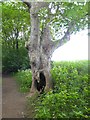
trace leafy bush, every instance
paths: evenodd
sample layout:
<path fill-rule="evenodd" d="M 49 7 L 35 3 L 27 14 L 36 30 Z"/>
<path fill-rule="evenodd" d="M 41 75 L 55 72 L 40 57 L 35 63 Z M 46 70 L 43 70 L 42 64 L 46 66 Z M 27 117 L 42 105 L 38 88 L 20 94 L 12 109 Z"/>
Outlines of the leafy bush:
<path fill-rule="evenodd" d="M 30 100 L 30 104 L 34 104 L 35 110 L 35 117 L 40 119 L 41 118 L 62 118 L 89 118 L 89 111 L 90 113 L 89 104 L 89 91 L 90 87 L 88 84 L 88 62 L 86 61 L 81 61 L 77 62 L 55 62 L 53 63 L 53 67 L 51 70 L 52 78 L 54 82 L 54 89 L 51 91 L 47 93 L 43 93 L 42 95 L 32 102 Z M 19 83 L 21 92 L 26 92 L 30 90 L 31 84 L 32 75 L 30 70 L 19 70 L 16 76 L 16 78 Z M 31 110 L 31 107 L 30 108 Z"/>
<path fill-rule="evenodd" d="M 28 53 L 26 49 L 27 48 L 22 47 L 18 49 L 18 50 L 10 48 L 5 49 L 4 47 L 2 50 L 2 72 L 4 73 L 15 72 L 19 70 L 17 69 L 24 69 L 24 70 L 30 67 L 29 62 Z"/>
<path fill-rule="evenodd" d="M 51 71 L 52 77 L 54 81 L 54 91 L 59 92 L 66 89 L 69 93 L 69 91 L 74 91 L 81 92 L 79 91 L 83 92 L 84 87 L 87 87 L 88 85 L 88 62 L 86 61 L 80 61 L 78 62 L 59 62 L 61 63 L 56 62 L 55 61 L 54 66 Z"/>
<path fill-rule="evenodd" d="M 42 100 L 43 101 L 39 101 L 38 107 L 36 107 L 37 112 L 36 117 L 39 118 L 76 118 L 74 117 L 78 118 L 82 117 L 86 118 L 89 116 L 85 115 L 85 114 L 87 110 L 87 103 L 83 98 L 82 96 L 78 96 L 80 95 L 76 92 L 67 93 L 67 91 L 61 91 L 63 92 L 53 94 L 52 92 L 51 92 L 47 94 L 46 95 Z"/>
<path fill-rule="evenodd" d="M 77 62 L 54 62 L 53 67 L 51 71 L 52 76 L 54 83 L 54 90 L 48 93 L 38 101 L 38 105 L 36 108 L 36 117 L 39 118 L 89 118 L 89 115 L 90 109 L 88 108 L 89 104 L 89 94 L 88 77 L 88 62 L 86 61 L 81 61 Z"/>
<path fill-rule="evenodd" d="M 16 74 L 15 76 L 18 83 L 19 83 L 21 93 L 22 92 L 28 92 L 30 89 L 32 81 L 32 74 L 30 69 L 26 70 L 19 70 Z"/>

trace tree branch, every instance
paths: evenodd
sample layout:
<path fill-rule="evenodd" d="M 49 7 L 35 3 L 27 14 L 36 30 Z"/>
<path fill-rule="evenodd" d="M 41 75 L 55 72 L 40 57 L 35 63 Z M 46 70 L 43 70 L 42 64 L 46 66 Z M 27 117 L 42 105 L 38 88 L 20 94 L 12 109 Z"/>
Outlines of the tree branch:
<path fill-rule="evenodd" d="M 32 10 L 31 9 L 32 13 L 38 13 L 38 12 L 41 8 L 48 7 L 49 3 L 47 2 L 31 2 L 31 6 Z"/>
<path fill-rule="evenodd" d="M 71 29 L 73 28 L 74 24 L 71 23 L 68 28 L 67 31 L 66 31 L 64 36 L 60 39 L 54 42 L 53 43 L 53 44 L 55 48 L 56 49 L 64 44 L 70 40 L 70 36 L 72 32 Z"/>

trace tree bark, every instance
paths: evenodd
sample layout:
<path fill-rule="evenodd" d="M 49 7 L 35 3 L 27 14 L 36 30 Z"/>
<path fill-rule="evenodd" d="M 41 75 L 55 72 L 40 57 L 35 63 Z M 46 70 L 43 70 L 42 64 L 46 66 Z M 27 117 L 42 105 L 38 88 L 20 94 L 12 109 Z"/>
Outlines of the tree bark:
<path fill-rule="evenodd" d="M 40 9 L 40 8 L 44 7 L 48 7 L 48 1 L 47 3 L 45 2 L 31 2 L 30 14 L 31 20 L 31 29 L 30 42 L 28 46 L 30 60 L 32 73 L 32 85 L 30 91 L 30 95 L 32 95 L 38 93 L 42 93 L 44 91 L 50 91 L 48 90 L 52 89 L 52 81 L 50 72 L 51 66 L 50 66 L 52 54 L 56 48 L 57 48 L 63 44 L 64 43 L 64 39 L 70 40 L 69 33 L 69 32 L 71 28 L 70 26 L 67 30 L 67 31 L 64 36 L 61 40 L 54 42 L 56 41 L 52 41 L 52 39 L 49 26 L 50 25 L 46 24 L 45 29 L 44 27 L 41 33 L 40 32 L 40 28 L 39 23 L 38 12 Z"/>
<path fill-rule="evenodd" d="M 48 4 L 45 3 L 31 3 L 31 9 L 30 13 L 31 19 L 31 28 L 30 43 L 28 47 L 29 49 L 29 54 L 31 66 L 32 74 L 32 85 L 30 90 L 30 94 L 42 93 L 45 89 L 45 91 L 49 91 L 52 87 L 52 82 L 50 72 L 50 64 L 52 51 L 51 50 L 53 49 L 51 49 L 53 45 L 51 41 L 50 32 L 49 27 L 46 26 L 43 30 L 43 34 L 41 36 L 40 29 L 38 15 L 38 10 L 41 9 L 39 8 Z"/>

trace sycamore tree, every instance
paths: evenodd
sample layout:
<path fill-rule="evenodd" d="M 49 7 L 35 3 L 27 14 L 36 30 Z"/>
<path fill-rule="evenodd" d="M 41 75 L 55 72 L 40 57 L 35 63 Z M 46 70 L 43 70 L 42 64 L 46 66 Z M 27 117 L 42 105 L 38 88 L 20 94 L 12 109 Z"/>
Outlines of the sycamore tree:
<path fill-rule="evenodd" d="M 29 10 L 30 14 L 30 20 L 31 26 L 30 39 L 28 40 L 28 44 L 27 46 L 30 59 L 32 74 L 32 85 L 30 91 L 30 95 L 44 91 L 50 91 L 48 90 L 52 89 L 52 81 L 50 72 L 51 66 L 50 61 L 51 63 L 51 58 L 53 53 L 56 49 L 64 44 L 68 41 L 70 40 L 70 36 L 72 33 L 76 33 L 78 31 L 87 27 L 88 17 L 88 3 L 82 2 L 83 3 L 75 2 L 70 2 L 72 3 L 66 2 L 47 2 L 43 1 L 43 2 L 36 1 L 31 2 L 28 0 L 22 0 L 27 6 Z"/>
<path fill-rule="evenodd" d="M 81 3 L 77 2 L 73 3 L 65 2 L 31 2 L 24 0 L 26 1 L 23 1 L 28 7 L 30 11 L 31 27 L 30 39 L 28 43 L 28 50 L 31 64 L 32 76 L 32 84 L 30 92 L 31 93 L 33 94 L 37 92 L 42 92 L 43 90 L 48 91 L 51 89 L 52 89 L 52 81 L 50 73 L 51 65 L 50 67 L 51 58 L 53 53 L 56 49 L 64 44 L 68 41 L 70 40 L 70 35 L 80 30 L 85 28 L 87 26 L 88 18 L 88 3 Z"/>

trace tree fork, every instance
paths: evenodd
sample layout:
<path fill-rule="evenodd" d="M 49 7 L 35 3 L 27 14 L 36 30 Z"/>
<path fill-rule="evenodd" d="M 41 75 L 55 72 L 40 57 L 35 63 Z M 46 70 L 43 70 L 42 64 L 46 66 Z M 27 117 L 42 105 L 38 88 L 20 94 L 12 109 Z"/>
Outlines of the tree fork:
<path fill-rule="evenodd" d="M 48 27 L 44 28 L 43 36 L 42 34 L 41 37 L 43 39 L 40 39 L 40 32 L 38 16 L 38 12 L 40 8 L 45 7 L 49 4 L 42 2 L 36 3 L 32 2 L 31 5 L 30 15 L 31 17 L 31 29 L 30 42 L 28 47 L 29 49 L 29 53 L 31 65 L 32 75 L 32 83 L 30 91 L 30 95 L 28 96 L 31 96 L 37 93 L 37 94 L 42 93 L 45 89 L 45 91 L 49 91 L 52 87 L 51 80 L 50 70 L 51 52 L 52 44 L 51 40 L 50 31 Z"/>

